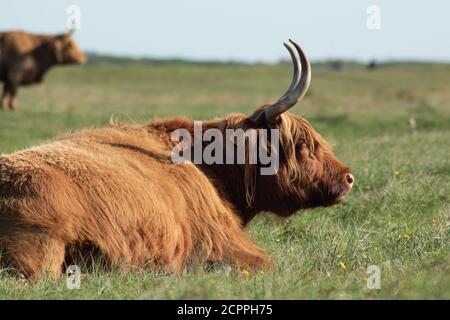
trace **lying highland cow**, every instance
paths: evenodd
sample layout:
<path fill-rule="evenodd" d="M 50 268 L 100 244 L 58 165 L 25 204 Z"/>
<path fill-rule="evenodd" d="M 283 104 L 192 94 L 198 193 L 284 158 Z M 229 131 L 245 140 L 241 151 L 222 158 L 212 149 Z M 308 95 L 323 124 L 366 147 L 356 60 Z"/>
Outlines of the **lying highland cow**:
<path fill-rule="evenodd" d="M 173 149 L 179 142 L 172 139 L 176 129 L 184 129 L 193 134 L 195 122 L 184 119 L 155 120 L 143 125 L 128 125 L 112 124 L 110 128 L 87 130 L 63 136 L 51 143 L 0 157 L 0 242 L 3 247 L 7 264 L 28 277 L 33 277 L 45 272 L 58 277 L 63 267 L 66 253 L 81 243 L 91 243 L 112 263 L 139 266 L 150 265 L 162 267 L 169 271 L 181 271 L 190 261 L 225 262 L 245 268 L 257 268 L 270 264 L 266 252 L 251 241 L 244 227 L 258 212 L 269 211 L 281 216 L 288 216 L 302 209 L 337 204 L 352 187 L 353 178 L 348 169 L 335 158 L 330 146 L 305 120 L 286 111 L 305 95 L 310 82 L 310 64 L 298 44 L 291 40 L 285 44 L 294 62 L 294 76 L 290 88 L 276 103 L 260 107 L 249 117 L 237 114 L 203 123 L 202 130 L 216 129 L 225 134 L 226 129 L 278 130 L 280 141 L 267 141 L 267 149 L 276 152 L 271 146 L 279 142 L 279 168 L 275 174 L 260 174 L 261 163 L 225 164 L 190 163 L 176 164 L 172 161 Z"/>

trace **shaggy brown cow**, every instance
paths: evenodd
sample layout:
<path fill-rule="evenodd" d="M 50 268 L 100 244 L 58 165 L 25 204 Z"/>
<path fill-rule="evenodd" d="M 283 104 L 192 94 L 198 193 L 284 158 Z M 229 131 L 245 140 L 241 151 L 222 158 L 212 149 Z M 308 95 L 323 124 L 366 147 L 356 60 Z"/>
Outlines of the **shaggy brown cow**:
<path fill-rule="evenodd" d="M 171 157 L 173 146 L 178 143 L 171 140 L 171 134 L 181 127 L 193 132 L 194 122 L 186 119 L 155 120 L 143 125 L 111 124 L 110 128 L 87 130 L 65 135 L 51 143 L 0 157 L 0 240 L 9 265 L 29 277 L 46 271 L 54 277 L 61 273 L 66 253 L 81 243 L 89 243 L 102 252 L 111 263 L 136 266 L 153 265 L 172 271 L 180 271 L 192 261 L 226 262 L 245 268 L 257 268 L 270 264 L 266 252 L 251 241 L 244 227 L 258 212 L 267 211 L 286 217 L 301 209 L 337 204 L 352 187 L 353 178 L 348 169 L 335 158 L 330 146 L 304 119 L 286 111 L 306 94 L 310 79 L 310 65 L 299 46 L 292 41 L 286 45 L 294 62 L 294 77 L 290 89 L 276 103 L 259 108 L 249 117 L 235 113 L 223 119 L 204 122 L 203 129 L 216 128 L 223 132 L 228 128 L 280 129 L 280 166 L 276 175 L 261 175 L 257 169 L 261 163 L 196 165 L 192 163 L 174 164 Z"/>
<path fill-rule="evenodd" d="M 32 34 L 20 31 L 13 31 L 11 32 L 0 32 L 0 81 L 4 82 L 3 89 L 3 94 L 0 103 L 3 109 L 14 109 L 18 106 L 16 96 L 18 86 L 42 82 L 45 73 L 54 65 L 67 64 L 81 64 L 86 61 L 86 57 L 83 52 L 79 49 L 70 32 L 56 36 Z"/>

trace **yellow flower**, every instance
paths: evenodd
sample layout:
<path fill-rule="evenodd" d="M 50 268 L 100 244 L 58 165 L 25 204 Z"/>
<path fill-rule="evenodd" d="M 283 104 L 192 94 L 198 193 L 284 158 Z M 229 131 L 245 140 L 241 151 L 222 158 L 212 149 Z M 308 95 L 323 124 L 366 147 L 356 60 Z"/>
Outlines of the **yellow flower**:
<path fill-rule="evenodd" d="M 395 171 L 394 174 L 395 176 L 399 176 L 400 172 L 399 174 L 399 171 Z"/>
<path fill-rule="evenodd" d="M 341 262 L 340 261 L 339 266 L 340 268 L 344 270 L 348 268 L 347 267 L 345 263 Z"/>
<path fill-rule="evenodd" d="M 410 240 L 411 239 L 411 235 L 406 233 L 407 234 L 403 234 L 402 237 L 406 240 Z"/>
<path fill-rule="evenodd" d="M 250 272 L 247 270 L 242 270 L 241 274 L 246 277 L 249 277 L 250 276 Z"/>

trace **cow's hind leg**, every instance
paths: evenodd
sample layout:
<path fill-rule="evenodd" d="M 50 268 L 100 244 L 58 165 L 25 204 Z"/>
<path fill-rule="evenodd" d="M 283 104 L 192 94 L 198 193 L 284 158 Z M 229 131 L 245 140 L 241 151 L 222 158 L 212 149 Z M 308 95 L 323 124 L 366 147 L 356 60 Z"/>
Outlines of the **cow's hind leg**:
<path fill-rule="evenodd" d="M 47 234 L 17 234 L 4 241 L 6 257 L 10 268 L 28 278 L 34 278 L 42 274 L 46 273 L 53 278 L 57 278 L 61 272 L 65 255 L 65 245 L 63 241 L 54 238 Z"/>
<path fill-rule="evenodd" d="M 213 251 L 208 260 L 212 262 L 218 261 L 225 262 L 229 262 L 238 266 L 238 268 L 256 270 L 266 268 L 271 266 L 271 262 L 269 257 L 265 250 L 256 245 L 249 237 L 246 231 L 241 227 L 230 222 L 224 229 L 228 229 L 225 233 L 228 235 L 220 245 L 221 249 Z M 218 243 L 215 244 L 217 247 Z"/>
<path fill-rule="evenodd" d="M 255 244 L 254 242 L 243 235 L 241 239 L 235 239 L 230 244 L 230 249 L 231 261 L 237 264 L 241 268 L 246 269 L 250 269 L 255 270 L 267 268 L 271 266 L 271 262 L 269 257 L 266 252 Z"/>

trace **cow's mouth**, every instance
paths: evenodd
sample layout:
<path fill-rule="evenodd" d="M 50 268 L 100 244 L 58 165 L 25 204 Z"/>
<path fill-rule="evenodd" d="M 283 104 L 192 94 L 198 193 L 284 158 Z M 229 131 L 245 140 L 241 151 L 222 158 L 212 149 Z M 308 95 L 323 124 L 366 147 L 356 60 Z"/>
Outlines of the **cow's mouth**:
<path fill-rule="evenodd" d="M 326 206 L 326 207 L 335 205 L 341 203 L 344 199 L 345 196 L 343 195 L 338 195 L 338 196 L 328 199 L 325 200 L 323 205 Z"/>
<path fill-rule="evenodd" d="M 337 189 L 322 193 L 321 201 L 321 205 L 324 206 L 332 206 L 340 203 L 345 200 L 346 195 L 350 192 L 351 188 L 351 185 L 350 187 L 343 185 L 337 188 Z"/>

